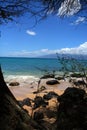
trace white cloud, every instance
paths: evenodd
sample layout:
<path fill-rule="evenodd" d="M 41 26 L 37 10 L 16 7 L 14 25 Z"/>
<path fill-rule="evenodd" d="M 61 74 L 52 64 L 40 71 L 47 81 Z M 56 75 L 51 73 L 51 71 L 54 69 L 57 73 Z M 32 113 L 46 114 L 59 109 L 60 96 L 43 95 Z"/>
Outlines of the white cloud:
<path fill-rule="evenodd" d="M 36 57 L 44 55 L 54 54 L 58 53 L 63 54 L 80 54 L 87 55 L 87 42 L 86 42 L 82 44 L 77 47 L 71 48 L 65 48 L 53 50 L 45 49 L 38 50 L 32 51 L 23 50 L 18 52 L 19 51 L 15 52 L 11 52 L 9 56 L 23 57 Z"/>
<path fill-rule="evenodd" d="M 87 42 L 86 42 L 77 47 L 73 48 L 64 48 L 60 50 L 58 50 L 58 53 L 61 53 L 68 54 L 66 53 L 71 54 L 84 54 L 82 55 L 87 54 Z"/>
<path fill-rule="evenodd" d="M 78 19 L 76 19 L 76 21 L 70 24 L 73 25 L 77 25 L 81 23 L 83 23 L 87 20 L 86 19 L 85 17 L 78 17 Z"/>
<path fill-rule="evenodd" d="M 26 30 L 26 32 L 28 35 L 35 36 L 37 34 L 35 32 L 30 30 Z"/>

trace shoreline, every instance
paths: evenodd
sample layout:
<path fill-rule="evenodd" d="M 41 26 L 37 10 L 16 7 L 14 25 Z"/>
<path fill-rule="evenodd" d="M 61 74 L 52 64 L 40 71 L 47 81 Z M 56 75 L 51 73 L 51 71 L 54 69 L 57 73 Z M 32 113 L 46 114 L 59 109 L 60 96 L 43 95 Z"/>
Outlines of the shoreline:
<path fill-rule="evenodd" d="M 60 84 L 52 85 L 47 85 L 46 82 L 50 80 L 52 80 L 55 78 L 49 78 L 45 79 L 41 79 L 41 81 L 39 85 L 39 89 L 41 86 L 45 86 L 45 89 L 39 93 L 33 93 L 37 91 L 38 86 L 38 82 L 35 81 L 34 83 L 34 81 L 31 83 L 28 82 L 26 85 L 26 82 L 19 85 L 20 86 L 15 86 L 9 87 L 10 90 L 14 96 L 17 100 L 17 101 L 22 102 L 25 100 L 26 101 L 28 100 L 26 99 L 32 100 L 31 106 L 25 105 L 27 104 L 23 105 L 23 109 L 32 117 L 34 116 L 34 112 L 38 112 L 41 111 L 45 114 L 46 111 L 49 112 L 49 110 L 52 110 L 52 113 L 49 115 L 52 115 L 53 111 L 55 114 L 55 109 L 57 112 L 57 106 L 59 102 L 58 102 L 57 98 L 53 98 L 48 101 L 48 104 L 46 108 L 40 107 L 36 108 L 35 110 L 33 109 L 34 105 L 35 98 L 38 97 L 42 98 L 47 94 L 51 92 L 53 92 L 57 94 L 59 96 L 60 96 L 64 93 L 65 89 L 69 87 L 69 88 L 71 87 L 72 89 L 72 84 L 68 82 L 70 81 L 68 79 L 64 80 L 60 80 L 60 82 L 59 80 Z M 52 123 L 55 122 L 56 118 L 55 120 L 55 115 L 53 118 L 45 117 L 44 116 L 44 120 L 47 120 L 48 122 L 52 121 Z M 85 91 L 86 93 L 87 91 L 87 90 Z"/>
<path fill-rule="evenodd" d="M 7 84 L 7 85 L 10 89 L 14 96 L 18 99 L 22 99 L 26 98 L 30 96 L 32 98 L 35 94 L 32 93 L 36 91 L 37 91 L 38 85 L 39 80 L 41 80 L 39 86 L 39 88 L 43 86 L 46 88 L 44 91 L 43 91 L 39 93 L 43 95 L 44 92 L 53 91 L 58 93 L 59 95 L 64 92 L 65 89 L 69 87 L 73 87 L 72 84 L 73 83 L 70 83 L 68 78 L 67 78 L 64 80 L 56 80 L 60 83 L 59 84 L 51 85 L 47 85 L 46 82 L 50 80 L 54 80 L 56 78 L 52 78 L 40 79 L 38 76 L 37 78 L 33 76 L 29 76 L 28 74 L 28 76 L 24 75 L 18 76 L 20 75 L 9 75 L 6 80 L 6 77 L 5 80 Z M 17 87 L 16 85 L 12 86 L 8 85 L 12 82 L 16 83 L 15 82 L 19 83 L 19 84 Z M 76 77 L 73 79 L 77 80 L 81 80 L 81 78 L 76 78 Z"/>
<path fill-rule="evenodd" d="M 35 81 L 22 82 L 21 81 L 19 86 L 10 86 L 10 88 L 8 84 L 8 86 L 13 94 L 17 99 L 20 99 L 23 98 L 21 99 L 29 97 L 30 94 L 31 97 L 35 95 L 35 94 L 32 93 L 36 91 L 37 91 L 38 85 L 38 81 L 40 80 L 33 80 Z M 64 90 L 68 87 L 72 87 L 70 83 L 68 81 L 64 81 L 64 80 L 59 81 L 60 83 L 61 84 L 51 85 L 47 85 L 46 82 L 50 80 L 53 80 L 55 78 L 50 78 L 46 79 L 41 79 L 41 81 L 39 87 L 44 86 L 46 89 L 39 93 L 42 95 L 43 95 L 43 93 L 51 91 L 57 92 L 59 95 L 64 92 Z M 11 80 L 14 81 L 19 81 L 17 80 Z"/>

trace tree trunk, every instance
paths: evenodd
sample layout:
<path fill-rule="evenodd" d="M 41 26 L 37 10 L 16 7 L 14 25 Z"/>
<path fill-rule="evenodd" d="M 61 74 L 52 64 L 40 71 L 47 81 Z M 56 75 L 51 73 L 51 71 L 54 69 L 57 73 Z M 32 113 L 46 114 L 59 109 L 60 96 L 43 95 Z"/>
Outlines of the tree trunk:
<path fill-rule="evenodd" d="M 4 79 L 1 69 L 1 66 L 0 68 L 0 130 L 32 130 L 37 129 L 39 130 L 39 128 L 36 122 L 31 119 L 27 112 L 25 112 L 23 108 L 20 107 L 16 99 L 11 92 L 5 82 Z"/>

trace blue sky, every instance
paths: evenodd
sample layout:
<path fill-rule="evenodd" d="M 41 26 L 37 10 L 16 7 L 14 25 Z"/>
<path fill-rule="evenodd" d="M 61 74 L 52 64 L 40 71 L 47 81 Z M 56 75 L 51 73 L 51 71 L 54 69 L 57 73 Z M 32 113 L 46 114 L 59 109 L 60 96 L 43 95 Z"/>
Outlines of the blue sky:
<path fill-rule="evenodd" d="M 34 19 L 29 19 L 25 17 L 21 18 L 19 18 L 17 23 L 15 23 L 15 22 L 2 25 L 0 25 L 1 36 L 0 39 L 0 56 L 4 56 L 23 57 L 33 57 L 37 56 L 50 54 L 53 53 L 53 54 L 57 52 L 60 53 L 80 54 L 87 54 L 87 24 L 85 23 L 84 22 L 84 18 L 81 17 L 75 18 L 60 19 L 58 16 L 51 16 L 46 19 L 38 23 L 37 24 L 37 25 L 33 27 L 34 23 Z"/>

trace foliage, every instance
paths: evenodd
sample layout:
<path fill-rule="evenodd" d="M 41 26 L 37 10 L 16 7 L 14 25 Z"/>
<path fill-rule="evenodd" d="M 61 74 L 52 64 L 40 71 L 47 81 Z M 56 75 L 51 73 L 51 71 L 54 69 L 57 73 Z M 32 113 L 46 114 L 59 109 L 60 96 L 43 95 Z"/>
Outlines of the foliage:
<path fill-rule="evenodd" d="M 86 11 L 87 13 L 87 0 L 13 0 L 15 1 L 11 0 L 0 0 L 0 24 L 2 24 L 2 23 L 15 20 L 15 17 L 17 17 L 21 16 L 26 13 L 28 17 L 33 16 L 35 16 L 36 21 L 46 18 L 48 15 L 53 14 L 57 14 L 61 16 L 67 16 L 75 14 L 80 14 L 80 16 L 85 16 L 87 15 Z"/>
<path fill-rule="evenodd" d="M 63 75 L 64 79 L 68 76 L 71 80 L 71 76 L 75 75 L 73 76 L 77 75 L 75 76 L 80 76 L 81 79 L 82 77 L 82 80 L 85 84 L 87 88 L 87 61 L 83 59 L 85 58 L 83 56 L 79 58 L 81 59 L 77 59 L 66 55 L 58 55 L 57 53 L 58 62 L 59 62 L 61 67 L 60 67 L 59 71 L 63 72 Z"/>

